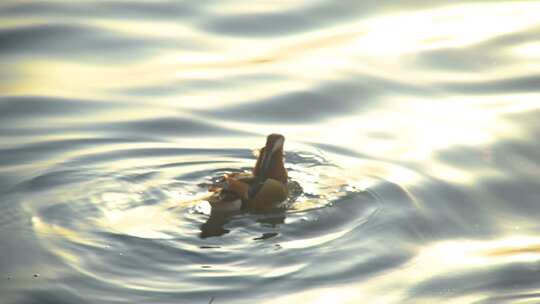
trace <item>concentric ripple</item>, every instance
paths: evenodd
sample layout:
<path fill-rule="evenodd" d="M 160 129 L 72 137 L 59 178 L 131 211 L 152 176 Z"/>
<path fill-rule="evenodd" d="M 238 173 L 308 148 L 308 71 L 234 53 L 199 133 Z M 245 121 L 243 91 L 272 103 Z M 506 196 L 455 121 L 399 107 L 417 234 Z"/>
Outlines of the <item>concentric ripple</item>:
<path fill-rule="evenodd" d="M 309 255 L 309 250 L 322 250 L 347 243 L 377 212 L 380 202 L 365 189 L 356 189 L 354 180 L 346 181 L 340 173 L 344 170 L 318 152 L 296 151 L 286 152 L 287 166 L 292 182 L 302 186 L 285 210 L 264 214 L 245 213 L 229 215 L 210 214 L 203 199 L 209 194 L 203 183 L 223 174 L 250 168 L 232 165 L 255 161 L 250 149 L 236 152 L 238 156 L 225 152 L 222 156 L 206 155 L 222 161 L 188 161 L 206 152 L 194 149 L 195 154 L 185 153 L 175 156 L 164 155 L 152 165 L 136 166 L 111 170 L 109 156 L 98 151 L 99 156 L 87 153 L 53 167 L 42 174 L 19 184 L 16 190 L 28 193 L 20 204 L 30 214 L 32 226 L 43 247 L 58 258 L 64 265 L 102 285 L 128 290 L 167 293 L 181 292 L 182 296 L 186 296 L 185 290 L 192 290 L 192 297 L 201 298 L 208 294 L 224 296 L 235 290 L 243 290 L 246 276 L 254 278 L 253 284 L 275 284 L 274 278 L 300 275 L 315 279 L 321 275 L 305 270 L 314 269 L 313 261 L 296 261 L 289 258 L 295 255 Z M 150 155 L 160 155 L 160 149 L 146 151 Z M 81 157 L 86 158 L 85 165 L 78 167 Z M 203 288 L 199 283 L 202 279 L 210 283 Z M 343 269 L 329 275 L 336 276 L 342 275 Z M 134 160 L 142 157 L 137 153 L 133 153 Z"/>

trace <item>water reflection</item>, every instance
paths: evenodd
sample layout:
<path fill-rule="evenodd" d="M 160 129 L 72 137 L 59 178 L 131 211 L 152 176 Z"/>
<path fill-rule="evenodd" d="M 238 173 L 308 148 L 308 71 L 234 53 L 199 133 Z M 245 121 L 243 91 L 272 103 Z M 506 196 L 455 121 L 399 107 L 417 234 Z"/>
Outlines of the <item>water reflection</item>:
<path fill-rule="evenodd" d="M 211 212 L 205 223 L 200 226 L 201 231 L 200 236 L 202 238 L 215 237 L 222 236 L 230 232 L 230 229 L 226 229 L 225 226 L 239 214 L 237 213 Z M 280 224 L 285 224 L 286 214 L 284 210 L 280 212 L 277 210 L 268 214 L 255 216 L 255 221 L 263 227 L 278 228 Z M 277 236 L 280 234 L 276 232 L 264 232 L 259 236 L 252 239 L 255 240 L 266 240 Z"/>
<path fill-rule="evenodd" d="M 223 228 L 230 220 L 231 215 L 223 213 L 219 213 L 217 214 L 215 213 L 210 215 L 207 221 L 200 226 L 201 232 L 200 237 L 203 238 L 218 236 L 221 236 L 230 232 L 230 230 Z"/>
<path fill-rule="evenodd" d="M 539 224 L 539 139 L 538 66 L 539 3 L 482 1 L 477 3 L 432 1 L 378 2 L 339 1 L 269 2 L 112 1 L 93 3 L 85 1 L 5 1 L 0 4 L 0 61 L 4 68 L 0 73 L 0 234 L 2 280 L 0 292 L 5 303 L 55 303 L 94 302 L 151 303 L 259 302 L 414 303 L 418 302 L 483 303 L 535 302 L 538 298 Z M 302 187 L 288 208 L 267 214 L 213 214 L 201 204 L 208 194 L 202 185 L 215 176 L 252 167 L 260 138 L 274 131 L 288 136 L 287 166 L 291 178 Z"/>

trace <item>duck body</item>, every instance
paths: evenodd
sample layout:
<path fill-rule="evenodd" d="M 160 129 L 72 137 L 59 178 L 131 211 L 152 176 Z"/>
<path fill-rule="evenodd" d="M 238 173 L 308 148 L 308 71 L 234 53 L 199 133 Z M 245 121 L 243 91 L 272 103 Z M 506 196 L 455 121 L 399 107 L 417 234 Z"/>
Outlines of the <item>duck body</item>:
<path fill-rule="evenodd" d="M 212 195 L 208 200 L 211 206 L 212 210 L 212 212 L 237 212 L 242 210 L 242 202 L 241 198 L 236 198 L 227 200 L 223 199 L 219 196 L 216 196 Z"/>
<path fill-rule="evenodd" d="M 207 200 L 210 204 L 213 212 L 233 212 L 242 210 L 242 204 L 243 206 L 242 198 L 232 191 L 224 189 L 223 185 L 224 181 L 222 181 L 213 187 L 219 189 L 212 194 Z M 253 175 L 248 173 L 239 173 L 233 175 L 239 180 L 248 183 L 248 184 L 253 181 Z"/>
<path fill-rule="evenodd" d="M 208 200 L 212 207 L 212 211 L 235 211 L 245 209 L 265 209 L 274 207 L 287 199 L 288 191 L 287 183 L 288 177 L 287 172 L 284 166 L 283 151 L 284 137 L 279 134 L 270 134 L 267 138 L 265 146 L 261 149 L 255 165 L 252 171 L 252 174 L 246 173 L 235 174 L 224 177 L 222 185 L 215 185 L 214 189 L 218 189 Z"/>

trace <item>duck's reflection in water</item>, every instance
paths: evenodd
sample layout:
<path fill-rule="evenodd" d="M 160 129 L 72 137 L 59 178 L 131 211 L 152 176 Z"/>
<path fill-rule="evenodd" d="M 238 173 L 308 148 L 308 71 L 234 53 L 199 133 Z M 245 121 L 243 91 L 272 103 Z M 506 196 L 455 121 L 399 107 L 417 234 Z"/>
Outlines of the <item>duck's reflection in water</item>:
<path fill-rule="evenodd" d="M 200 226 L 200 238 L 216 237 L 224 235 L 229 233 L 231 230 L 224 227 L 237 215 L 242 214 L 239 212 L 212 212 L 207 221 Z M 253 213 L 254 220 L 263 226 L 274 228 L 281 224 L 285 224 L 286 213 L 284 208 L 273 208 L 272 210 L 264 211 L 266 212 Z M 259 237 L 253 239 L 255 240 L 260 240 L 272 238 L 278 235 L 278 233 L 271 232 L 273 233 L 264 233 Z"/>
<path fill-rule="evenodd" d="M 207 221 L 200 226 L 201 233 L 200 234 L 200 238 L 206 238 L 210 237 L 221 236 L 230 232 L 230 230 L 223 227 L 230 222 L 231 217 L 232 219 L 233 214 L 229 213 L 217 213 L 213 212 L 210 216 Z"/>

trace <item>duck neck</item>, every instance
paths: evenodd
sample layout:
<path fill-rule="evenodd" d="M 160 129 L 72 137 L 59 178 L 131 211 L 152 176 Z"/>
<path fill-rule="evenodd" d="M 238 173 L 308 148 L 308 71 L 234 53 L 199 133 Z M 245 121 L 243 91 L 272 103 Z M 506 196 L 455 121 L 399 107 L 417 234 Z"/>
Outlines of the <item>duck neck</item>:
<path fill-rule="evenodd" d="M 282 151 L 277 151 L 271 155 L 267 156 L 265 155 L 266 151 L 262 150 L 257 163 L 254 174 L 261 182 L 269 178 L 275 179 L 283 183 L 287 183 L 287 173 L 284 166 L 283 153 Z"/>

